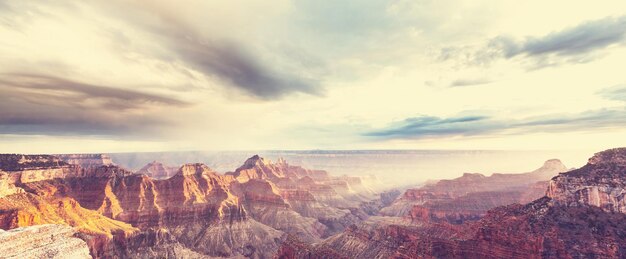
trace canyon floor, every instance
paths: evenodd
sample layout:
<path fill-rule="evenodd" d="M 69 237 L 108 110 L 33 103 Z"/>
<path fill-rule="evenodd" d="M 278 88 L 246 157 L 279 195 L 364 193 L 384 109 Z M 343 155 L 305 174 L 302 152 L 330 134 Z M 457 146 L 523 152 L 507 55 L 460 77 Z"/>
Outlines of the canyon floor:
<path fill-rule="evenodd" d="M 339 176 L 325 171 L 294 166 L 281 158 L 274 162 L 255 155 L 230 172 L 219 173 L 200 163 L 169 165 L 154 161 L 135 171 L 117 165 L 109 156 L 102 154 L 32 155 L 0 154 L 0 256 L 8 258 L 331 258 L 626 258 L 626 148 L 603 151 L 593 155 L 585 166 L 572 170 L 556 159 L 550 159 L 530 172 L 484 174 L 468 172 L 457 178 L 431 181 L 416 188 L 380 190 L 381 179 L 371 176 Z"/>

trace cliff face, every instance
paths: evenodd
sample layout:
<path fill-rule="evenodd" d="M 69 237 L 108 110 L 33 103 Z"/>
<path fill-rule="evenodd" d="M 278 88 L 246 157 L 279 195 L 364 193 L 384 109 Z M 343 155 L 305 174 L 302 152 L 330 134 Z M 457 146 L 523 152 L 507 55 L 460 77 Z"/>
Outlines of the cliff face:
<path fill-rule="evenodd" d="M 4 258 L 91 258 L 87 244 L 81 239 L 73 237 L 75 232 L 71 227 L 64 225 L 39 225 L 35 226 L 13 229 L 8 231 L 0 230 L 0 255 Z"/>
<path fill-rule="evenodd" d="M 599 207 L 608 212 L 613 212 L 626 213 L 626 148 L 608 150 L 595 154 L 584 167 L 565 173 L 553 178 L 550 182 L 547 195 L 554 200 L 562 204 L 569 206 L 576 206 L 582 204 L 595 206 Z"/>

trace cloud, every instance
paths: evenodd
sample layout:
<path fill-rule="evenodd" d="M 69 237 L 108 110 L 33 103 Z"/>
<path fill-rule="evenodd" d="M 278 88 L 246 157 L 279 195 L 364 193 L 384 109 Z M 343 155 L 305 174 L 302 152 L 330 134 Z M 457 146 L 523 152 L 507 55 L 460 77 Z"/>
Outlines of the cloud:
<path fill-rule="evenodd" d="M 71 18 L 93 19 L 96 23 L 84 23 L 94 29 L 106 41 L 117 47 L 114 54 L 124 57 L 136 57 L 140 55 L 143 60 L 158 60 L 165 64 L 180 66 L 186 71 L 192 70 L 199 73 L 186 74 L 193 82 L 199 82 L 197 75 L 205 75 L 209 80 L 202 81 L 202 88 L 209 88 L 217 85 L 223 89 L 234 89 L 251 96 L 265 100 L 278 99 L 290 94 L 303 93 L 318 96 L 323 92 L 320 79 L 323 75 L 310 76 L 305 65 L 297 68 L 284 69 L 281 63 L 288 59 L 297 59 L 301 56 L 281 56 L 285 53 L 263 47 L 264 42 L 256 42 L 247 35 L 240 36 L 238 30 L 227 23 L 222 26 L 204 26 L 203 22 L 218 22 L 223 15 L 211 13 L 212 20 L 204 17 L 206 13 L 201 13 L 196 10 L 188 10 L 194 6 L 206 10 L 211 10 L 212 3 L 180 3 L 180 10 L 173 10 L 173 4 L 165 3 L 134 3 L 133 1 L 116 0 L 104 2 L 87 2 L 63 4 L 49 3 L 26 4 L 19 1 L 11 1 L 0 5 L 0 11 L 3 15 L 0 21 L 13 27 L 27 30 L 29 21 L 37 17 L 59 16 L 50 19 L 60 23 L 68 23 L 62 16 L 66 15 Z M 38 15 L 32 17 L 27 14 L 32 12 Z M 115 23 L 106 23 L 111 18 Z"/>
<path fill-rule="evenodd" d="M 549 132 L 553 133 L 586 131 L 594 129 L 611 128 L 620 128 L 626 126 L 626 109 L 601 109 L 588 111 L 578 114 L 555 114 L 518 120 L 509 120 L 497 119 L 484 116 L 469 116 L 446 118 L 427 116 L 409 118 L 399 123 L 395 123 L 383 129 L 367 132 L 362 135 L 382 139 L 421 139 L 437 137 L 468 136 L 507 134 L 521 134 L 543 132 Z"/>
<path fill-rule="evenodd" d="M 452 87 L 459 87 L 470 86 L 487 84 L 492 83 L 492 81 L 484 78 L 479 78 L 477 79 L 458 79 L 451 82 L 449 86 Z"/>
<path fill-rule="evenodd" d="M 173 98 L 107 86 L 89 84 L 43 74 L 5 73 L 0 80 L 0 94 L 2 98 L 0 105 L 0 133 L 8 134 L 35 134 L 58 135 L 84 134 L 89 135 L 113 135 L 118 134 L 139 135 L 148 131 L 150 127 L 164 126 L 168 121 L 159 110 L 186 107 L 189 103 Z"/>
<path fill-rule="evenodd" d="M 247 53 L 235 44 L 218 44 L 196 38 L 182 37 L 176 37 L 170 40 L 174 51 L 180 59 L 198 71 L 208 76 L 215 76 L 244 91 L 254 96 L 264 99 L 276 99 L 290 93 L 299 92 L 316 95 L 320 95 L 319 81 L 309 78 L 301 77 L 295 74 L 281 73 L 272 70 L 268 64 L 261 64 L 254 56 Z"/>
<path fill-rule="evenodd" d="M 262 42 L 256 42 L 248 37 L 237 35 L 237 28 L 231 28 L 227 23 L 220 30 L 233 30 L 230 35 L 211 26 L 204 26 L 201 22 L 206 21 L 200 17 L 195 17 L 193 11 L 173 11 L 171 6 L 152 3 L 148 5 L 127 3 L 123 2 L 106 4 L 109 12 L 121 12 L 111 14 L 125 21 L 128 26 L 145 33 L 159 44 L 160 49 L 148 50 L 143 49 L 131 51 L 144 52 L 148 55 L 168 63 L 174 63 L 179 62 L 186 67 L 196 71 L 208 78 L 217 78 L 225 85 L 257 98 L 265 100 L 275 100 L 294 93 L 303 93 L 318 96 L 323 92 L 320 79 L 324 75 L 309 76 L 306 65 L 284 69 L 283 64 L 293 59 L 299 59 L 304 57 L 295 55 L 285 56 L 286 52 L 265 48 Z M 309 60 L 305 60 L 301 62 L 296 61 L 291 63 L 306 64 Z M 198 8 L 208 8 L 200 3 Z"/>
<path fill-rule="evenodd" d="M 626 37 L 626 17 L 622 16 L 617 18 L 611 17 L 583 23 L 575 27 L 556 32 L 537 38 L 531 37 L 521 42 L 517 42 L 510 38 L 502 37 L 494 39 L 493 45 L 500 45 L 506 57 L 509 58 L 519 55 L 535 56 L 550 55 L 552 54 L 560 56 L 574 56 L 584 54 L 603 49 L 614 44 L 622 43 Z"/>
<path fill-rule="evenodd" d="M 523 39 L 517 39 L 509 36 L 501 35 L 490 40 L 484 46 L 476 47 L 469 46 L 457 47 L 446 47 L 441 49 L 439 53 L 439 59 L 444 61 L 454 59 L 468 66 L 486 66 L 499 59 L 510 59 L 518 57 L 527 58 L 534 62 L 533 68 L 538 68 L 557 65 L 565 63 L 583 63 L 588 62 L 596 58 L 595 54 L 611 46 L 623 44 L 626 42 L 626 16 L 610 17 L 586 22 L 573 27 L 554 32 L 540 37 L 527 37 Z"/>
<path fill-rule="evenodd" d="M 598 94 L 603 97 L 609 100 L 613 100 L 626 102 L 626 85 L 617 85 L 615 86 L 603 89 L 596 94 Z"/>
<path fill-rule="evenodd" d="M 369 132 L 363 135 L 367 136 L 383 138 L 421 138 L 437 136 L 472 135 L 482 134 L 492 130 L 496 126 L 488 122 L 489 117 L 481 116 L 470 116 L 447 118 L 442 118 L 430 116 L 423 116 L 419 117 L 409 118 L 401 122 L 391 126 L 385 129 Z"/>

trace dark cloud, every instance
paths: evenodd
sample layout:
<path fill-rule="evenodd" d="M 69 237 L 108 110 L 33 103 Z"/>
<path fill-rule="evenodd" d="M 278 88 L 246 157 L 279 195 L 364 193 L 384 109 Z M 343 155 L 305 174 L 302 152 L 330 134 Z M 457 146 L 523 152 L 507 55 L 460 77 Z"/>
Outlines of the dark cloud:
<path fill-rule="evenodd" d="M 300 93 L 319 95 L 323 92 L 319 78 L 307 76 L 308 69 L 305 64 L 296 68 L 282 69 L 281 62 L 288 60 L 301 58 L 301 55 L 284 56 L 280 50 L 266 49 L 271 59 L 264 59 L 258 48 L 253 52 L 249 46 L 262 47 L 259 42 L 242 42 L 232 37 L 227 40 L 222 39 L 221 35 L 202 29 L 202 25 L 192 23 L 189 19 L 157 5 L 130 5 L 115 3 L 105 3 L 102 7 L 109 10 L 110 14 L 126 22 L 130 26 L 148 34 L 164 48 L 156 50 L 135 49 L 131 51 L 137 51 L 169 63 L 179 62 L 192 69 L 210 78 L 217 78 L 228 86 L 260 99 L 269 100 L 279 99 L 289 94 Z M 295 63 L 306 64 L 307 61 Z M 124 42 L 118 43 L 126 47 Z"/>
<path fill-rule="evenodd" d="M 236 46 L 238 44 L 219 44 L 206 41 L 193 37 L 176 37 L 171 40 L 173 50 L 178 56 L 182 60 L 196 70 L 208 76 L 216 76 L 234 86 L 250 94 L 263 99 L 275 99 L 294 92 L 301 92 L 315 95 L 320 94 L 319 81 L 299 76 L 294 73 L 280 73 L 272 70 L 270 64 L 261 64 L 254 56 L 247 53 L 241 48 Z"/>
<path fill-rule="evenodd" d="M 612 87 L 606 88 L 598 92 L 599 95 L 607 99 L 611 100 L 622 101 L 626 102 L 626 85 L 617 85 Z"/>
<path fill-rule="evenodd" d="M 546 132 L 573 132 L 604 128 L 617 128 L 626 126 L 626 109 L 609 110 L 609 109 L 587 111 L 579 114 L 560 114 L 529 118 L 521 120 L 498 120 L 483 116 L 472 116 L 448 118 L 442 118 L 426 116 L 406 119 L 400 123 L 396 123 L 386 128 L 365 133 L 365 136 L 375 137 L 383 139 L 419 139 L 435 137 L 466 136 L 470 136 L 492 134 L 516 134 Z"/>
<path fill-rule="evenodd" d="M 142 134 L 154 127 L 162 126 L 168 122 L 161 113 L 153 113 L 161 108 L 184 107 L 190 104 L 176 99 L 106 86 L 89 84 L 46 75 L 34 74 L 2 74 L 0 81 L 0 94 L 2 98 L 0 105 L 0 133 L 19 134 L 78 135 L 91 135 Z"/>

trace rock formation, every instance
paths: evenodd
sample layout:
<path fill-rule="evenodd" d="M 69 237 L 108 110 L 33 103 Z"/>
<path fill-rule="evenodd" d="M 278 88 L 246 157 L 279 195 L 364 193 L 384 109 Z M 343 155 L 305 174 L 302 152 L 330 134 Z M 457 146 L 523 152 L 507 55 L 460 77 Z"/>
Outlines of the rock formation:
<path fill-rule="evenodd" d="M 159 162 L 155 161 L 152 162 L 146 165 L 136 172 L 138 174 L 144 174 L 152 178 L 157 179 L 165 179 L 169 178 L 173 176 L 177 173 L 178 169 L 179 168 L 167 166 Z"/>
<path fill-rule="evenodd" d="M 25 258 L 91 258 L 87 244 L 82 240 L 73 236 L 75 232 L 72 228 L 66 225 L 39 225 L 13 229 L 6 231 L 0 229 L 0 257 L 16 259 Z"/>
<path fill-rule="evenodd" d="M 626 148 L 613 149 L 595 154 L 584 167 L 565 173 L 559 175 L 551 180 L 548 188 L 547 195 L 554 200 L 562 204 L 570 206 L 575 206 L 582 204 L 597 206 L 608 212 L 613 212 L 626 213 Z"/>

